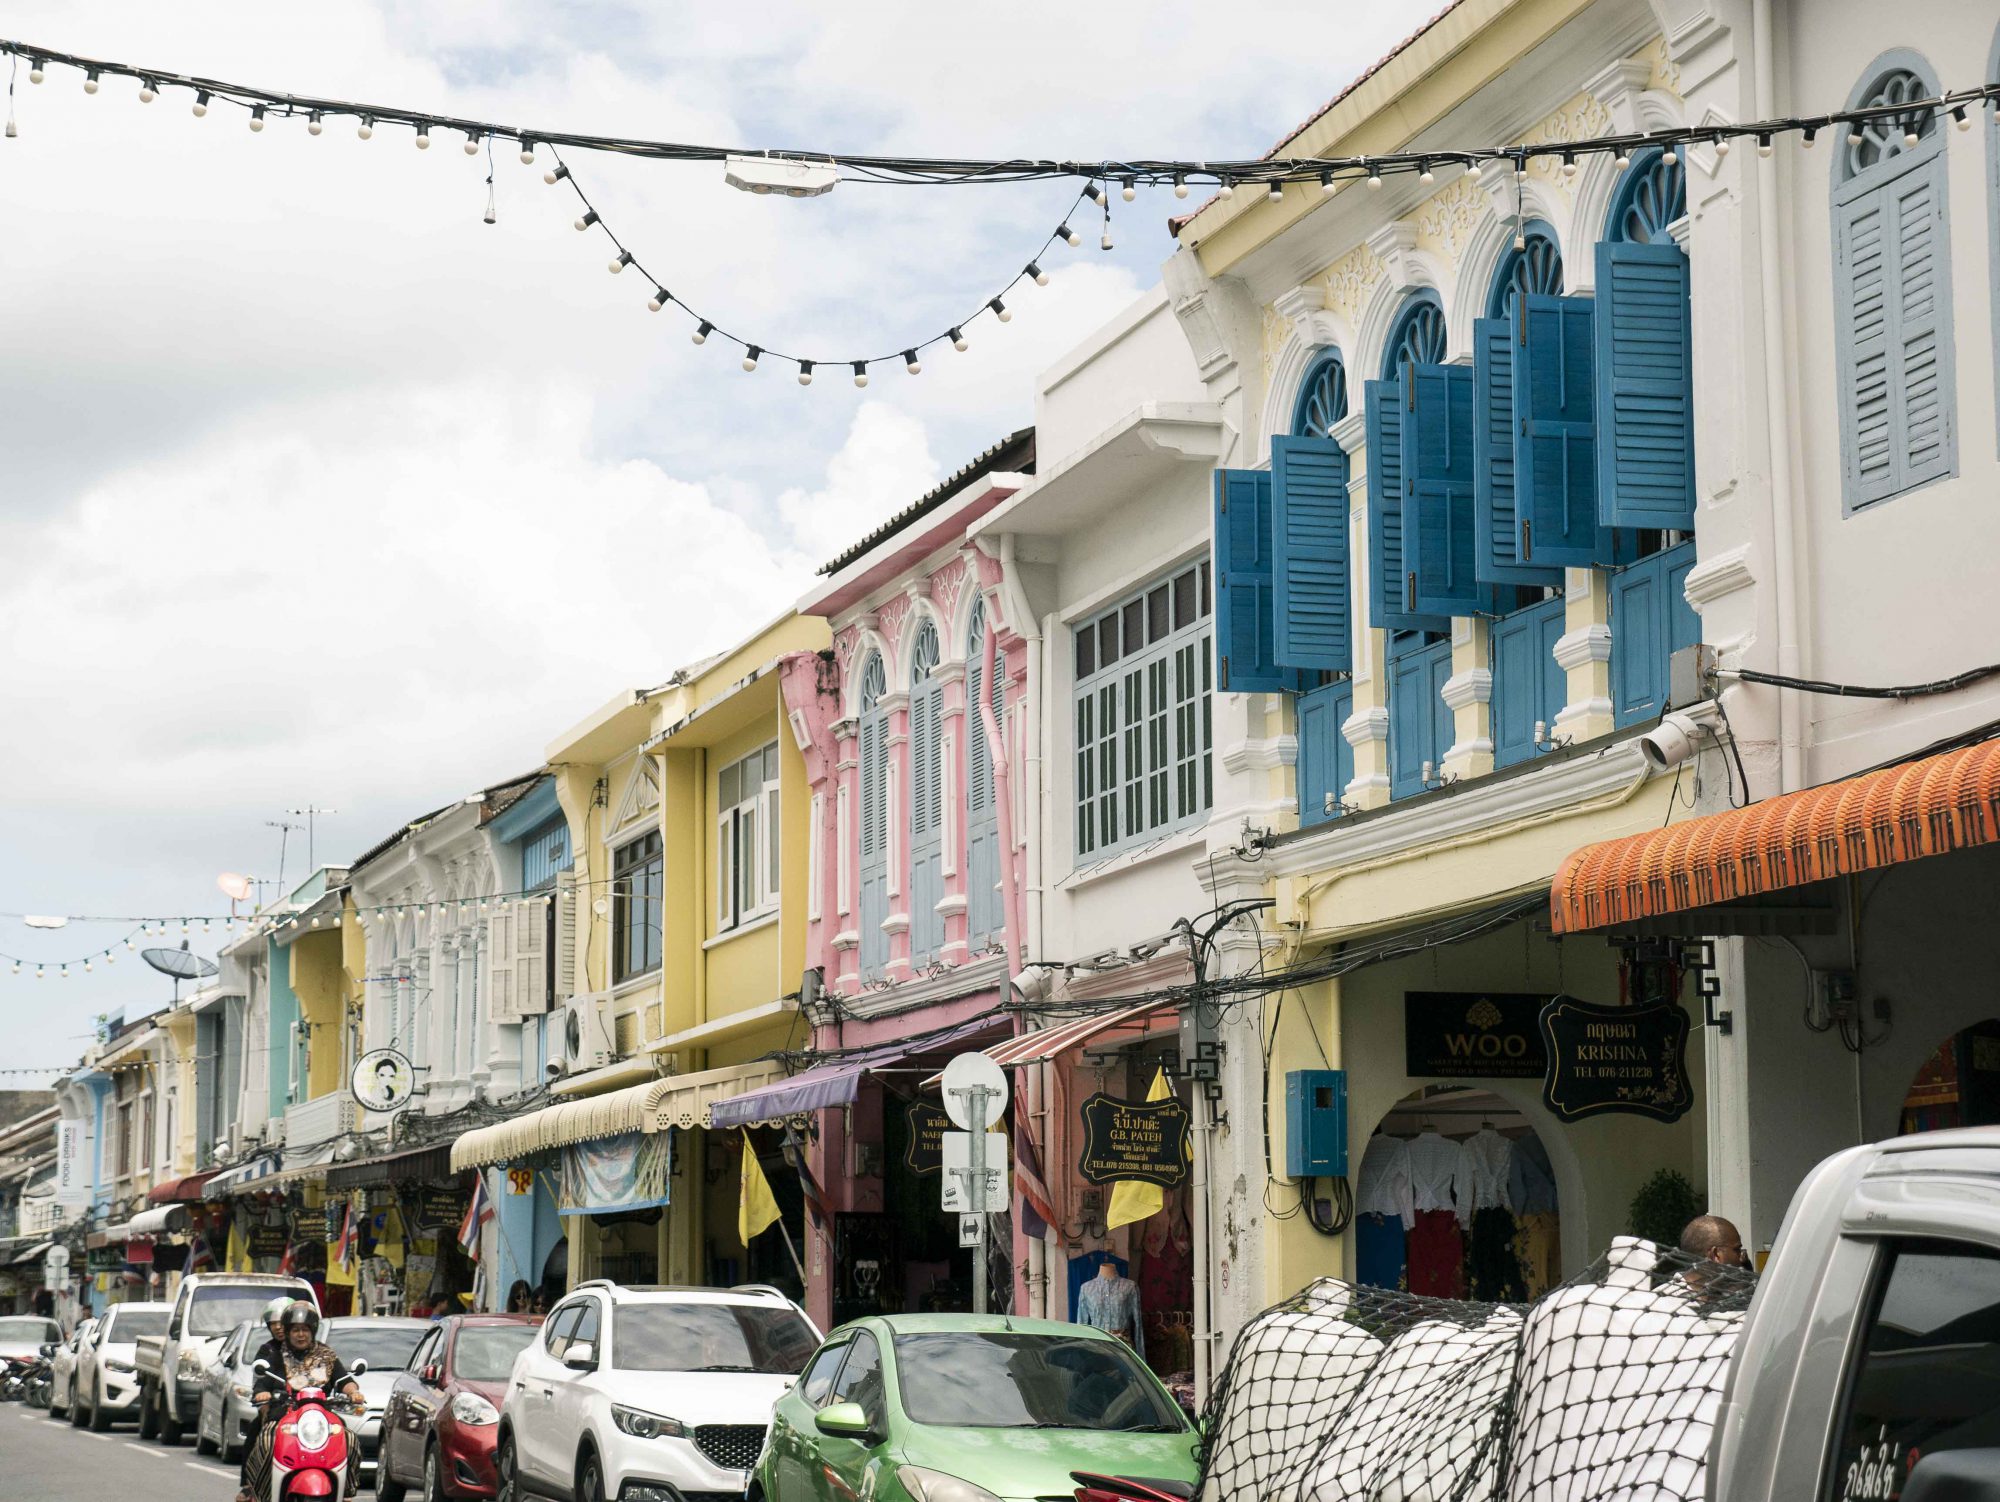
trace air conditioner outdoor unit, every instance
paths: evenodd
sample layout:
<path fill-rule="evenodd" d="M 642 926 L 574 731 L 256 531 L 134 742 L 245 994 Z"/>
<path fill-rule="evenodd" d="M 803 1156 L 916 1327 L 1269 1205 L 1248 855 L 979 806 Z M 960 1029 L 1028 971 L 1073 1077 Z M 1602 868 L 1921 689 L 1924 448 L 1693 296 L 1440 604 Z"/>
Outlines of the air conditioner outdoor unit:
<path fill-rule="evenodd" d="M 579 1072 L 608 1065 L 615 1056 L 614 1022 L 610 1010 L 610 996 L 605 993 L 582 993 L 570 997 L 564 1004 L 563 1025 L 559 1039 L 560 1057 L 566 1073 Z"/>

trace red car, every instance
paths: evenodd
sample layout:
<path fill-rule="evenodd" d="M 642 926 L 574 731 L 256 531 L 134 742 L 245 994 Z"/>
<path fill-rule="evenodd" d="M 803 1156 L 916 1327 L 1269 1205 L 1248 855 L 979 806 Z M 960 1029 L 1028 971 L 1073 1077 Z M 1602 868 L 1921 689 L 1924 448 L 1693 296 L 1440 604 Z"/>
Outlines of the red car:
<path fill-rule="evenodd" d="M 382 1502 L 401 1502 L 412 1489 L 426 1502 L 450 1498 L 494 1498 L 497 1480 L 494 1462 L 500 1408 L 516 1355 L 534 1339 L 541 1316 L 496 1315 L 456 1315 L 441 1319 L 419 1343 L 407 1369 L 397 1376 L 382 1420 L 376 1488 Z"/>

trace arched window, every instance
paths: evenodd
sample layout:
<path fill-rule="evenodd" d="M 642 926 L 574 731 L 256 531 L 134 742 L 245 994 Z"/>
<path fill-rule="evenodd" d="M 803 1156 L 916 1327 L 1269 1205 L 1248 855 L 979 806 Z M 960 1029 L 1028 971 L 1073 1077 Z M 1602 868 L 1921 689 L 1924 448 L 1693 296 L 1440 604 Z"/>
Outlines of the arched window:
<path fill-rule="evenodd" d="M 1604 238 L 1613 242 L 1641 244 L 1674 244 L 1669 227 L 1687 214 L 1685 172 L 1678 162 L 1655 147 L 1637 155 L 1620 181 L 1607 216 Z"/>
<path fill-rule="evenodd" d="M 1551 227 L 1543 221 L 1535 220 L 1523 225 L 1520 237 L 1521 248 L 1509 248 L 1496 268 L 1489 294 L 1486 317 L 1507 320 L 1512 317 L 1516 296 L 1523 294 L 1561 295 L 1563 288 L 1563 266 L 1559 244 Z"/>
<path fill-rule="evenodd" d="M 934 958 L 942 946 L 943 916 L 936 910 L 943 897 L 941 848 L 944 769 L 942 763 L 941 686 L 935 673 L 942 653 L 935 625 L 927 619 L 920 626 L 912 646 L 909 715 L 910 779 L 910 946 L 913 966 Z"/>
<path fill-rule="evenodd" d="M 879 653 L 870 653 L 862 666 L 858 699 L 859 968 L 864 978 L 879 974 L 886 959 L 886 937 L 882 925 L 887 916 L 888 810 L 887 714 L 881 703 L 886 693 L 886 669 Z"/>
<path fill-rule="evenodd" d="M 1849 105 L 1895 113 L 1853 125 L 1836 160 L 1832 193 L 1838 397 L 1841 411 L 1844 510 L 1850 512 L 1955 472 L 1954 379 L 1944 137 L 1933 110 L 1910 106 L 1939 92 L 1927 66 L 1912 54 L 1898 53 L 1883 59 Z"/>
<path fill-rule="evenodd" d="M 1403 364 L 1443 364 L 1446 358 L 1446 320 L 1442 303 L 1435 292 L 1425 289 L 1407 299 L 1392 326 L 1384 351 L 1382 371 L 1384 380 L 1395 380 Z"/>
<path fill-rule="evenodd" d="M 1330 438 L 1334 427 L 1348 415 L 1347 376 L 1339 350 L 1328 348 L 1316 354 L 1308 368 L 1296 399 L 1290 431 L 1293 437 Z"/>
<path fill-rule="evenodd" d="M 1004 724 L 1004 669 L 997 645 L 991 661 L 985 659 L 986 606 L 983 597 L 975 602 L 966 639 L 966 837 L 967 929 L 969 946 L 975 951 L 1003 930 L 1003 906 L 999 890 L 1000 868 L 994 765 L 980 704 L 984 694 L 997 724 Z"/>

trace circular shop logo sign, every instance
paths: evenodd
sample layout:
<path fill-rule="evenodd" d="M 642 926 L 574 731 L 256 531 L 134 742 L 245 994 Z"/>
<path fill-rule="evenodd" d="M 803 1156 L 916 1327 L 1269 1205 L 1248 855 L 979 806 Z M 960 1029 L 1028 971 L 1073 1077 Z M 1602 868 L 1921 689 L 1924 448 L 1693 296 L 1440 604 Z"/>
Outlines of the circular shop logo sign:
<path fill-rule="evenodd" d="M 363 1107 L 376 1112 L 392 1112 L 407 1106 L 413 1094 L 415 1082 L 412 1065 L 405 1055 L 394 1049 L 377 1049 L 364 1054 L 357 1062 L 351 1081 L 352 1095 Z"/>

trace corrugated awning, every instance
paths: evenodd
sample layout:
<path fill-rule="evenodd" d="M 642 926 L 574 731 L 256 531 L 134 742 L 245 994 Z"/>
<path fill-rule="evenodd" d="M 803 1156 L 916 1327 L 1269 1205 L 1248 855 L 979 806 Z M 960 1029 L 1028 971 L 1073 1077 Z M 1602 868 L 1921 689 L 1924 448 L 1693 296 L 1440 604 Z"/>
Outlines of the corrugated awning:
<path fill-rule="evenodd" d="M 1989 741 L 1626 838 L 1583 847 L 1564 859 L 1549 894 L 1553 927 L 1560 934 L 1612 927 L 2000 841 L 2000 741 Z"/>
<path fill-rule="evenodd" d="M 1147 1034 L 1161 1017 L 1178 1015 L 1178 1003 L 1149 1001 L 1070 1020 L 1059 1025 L 1020 1034 L 984 1050 L 988 1057 L 1004 1067 L 1016 1067 L 1051 1060 L 1066 1051 L 1092 1043 L 1105 1044 Z M 922 1088 L 936 1088 L 942 1081 L 942 1073 L 926 1078 Z"/>
<path fill-rule="evenodd" d="M 849 1055 L 713 1104 L 710 1109 L 711 1125 L 721 1129 L 775 1124 L 815 1110 L 850 1104 L 857 1098 L 862 1077 L 870 1071 L 892 1067 L 917 1054 L 933 1054 L 1007 1024 L 1004 1019 L 985 1015 L 928 1037 L 910 1039 Z"/>
<path fill-rule="evenodd" d="M 56 1244 L 51 1241 L 41 1241 L 28 1246 L 14 1255 L 8 1265 L 19 1265 L 40 1259 Z"/>
<path fill-rule="evenodd" d="M 326 1170 L 326 1187 L 330 1192 L 382 1186 L 398 1182 L 450 1179 L 455 1174 L 451 1164 L 452 1142 L 443 1142 L 399 1151 L 363 1160 L 335 1165 Z"/>

